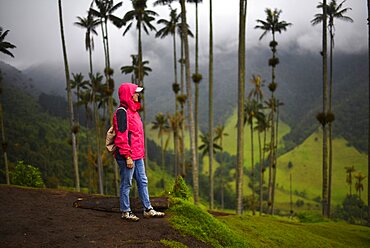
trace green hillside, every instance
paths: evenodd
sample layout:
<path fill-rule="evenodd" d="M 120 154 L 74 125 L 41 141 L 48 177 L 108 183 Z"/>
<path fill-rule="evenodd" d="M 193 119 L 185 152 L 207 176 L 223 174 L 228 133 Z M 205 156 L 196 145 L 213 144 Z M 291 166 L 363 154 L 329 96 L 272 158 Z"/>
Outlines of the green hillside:
<path fill-rule="evenodd" d="M 288 152 L 279 156 L 277 164 L 277 177 L 276 206 L 287 210 L 289 207 L 289 176 L 288 161 L 292 162 L 293 168 L 291 169 L 293 190 L 294 194 L 293 201 L 301 200 L 308 204 L 305 209 L 317 208 L 318 202 L 318 197 L 321 197 L 322 167 L 322 132 L 316 131 L 307 138 L 304 142 Z M 352 146 L 343 138 L 335 138 L 333 141 L 333 150 L 332 205 L 340 204 L 349 191 L 349 186 L 345 183 L 346 175 L 344 167 L 354 165 L 357 171 L 361 171 L 365 176 L 367 171 L 367 155 L 360 152 Z M 225 127 L 225 132 L 229 134 L 224 139 L 224 151 L 232 155 L 236 155 L 236 141 L 237 131 L 236 127 L 237 115 L 235 110 L 233 114 L 227 121 Z M 244 157 L 246 169 L 250 169 L 251 165 L 250 136 L 251 138 L 249 126 L 245 126 L 244 133 L 245 131 Z M 279 150 L 281 151 L 284 147 L 283 139 L 291 130 L 287 124 L 280 122 L 279 127 Z M 258 163 L 258 133 L 254 132 L 254 154 L 255 163 Z M 203 158 L 203 164 L 202 173 L 208 176 L 208 156 Z M 244 185 L 244 193 L 249 196 L 252 192 L 248 187 L 249 177 L 245 176 Z M 159 145 L 160 143 L 156 131 L 148 129 L 149 137 L 153 138 Z M 367 188 L 367 178 L 364 181 L 364 192 L 362 192 L 362 197 L 366 202 Z M 230 182 L 229 185 L 231 189 L 235 190 L 235 182 Z M 215 160 L 214 165 L 214 171 L 218 168 L 219 164 Z M 189 147 L 189 138 L 186 134 L 186 147 Z M 169 143 L 169 149 L 172 149 L 172 138 Z M 231 170 L 229 174 L 235 173 L 235 170 Z M 269 134 L 267 134 L 267 143 L 269 140 Z M 352 190 L 355 192 L 353 183 Z"/>
<path fill-rule="evenodd" d="M 278 158 L 277 183 L 285 189 L 289 189 L 289 170 L 287 165 L 289 161 L 293 163 L 293 168 L 291 168 L 293 189 L 299 192 L 305 192 L 308 198 L 312 199 L 321 195 L 322 175 L 322 134 L 320 131 L 316 131 L 301 144 L 291 151 L 283 155 Z M 342 138 L 333 139 L 333 159 L 332 196 L 333 204 L 339 204 L 349 192 L 349 187 L 346 183 L 346 175 L 344 167 L 354 165 L 357 171 L 361 171 L 364 176 L 367 172 L 367 155 L 359 152 L 354 148 L 348 145 L 346 140 Z M 362 192 L 362 197 L 366 202 L 367 188 L 367 178 L 364 182 L 364 192 Z M 282 201 L 277 195 L 276 200 L 278 201 Z M 352 188 L 354 193 L 355 192 L 353 184 Z"/>

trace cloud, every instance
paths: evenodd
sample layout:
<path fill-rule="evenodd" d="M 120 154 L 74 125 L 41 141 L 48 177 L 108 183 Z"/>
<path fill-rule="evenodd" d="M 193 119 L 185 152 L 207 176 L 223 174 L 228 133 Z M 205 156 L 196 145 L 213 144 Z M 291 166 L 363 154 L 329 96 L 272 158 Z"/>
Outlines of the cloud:
<path fill-rule="evenodd" d="M 1 0 L 0 22 L 5 30 L 9 28 L 10 32 L 6 38 L 18 47 L 14 50 L 15 60 L 2 54 L 0 59 L 21 69 L 26 68 L 36 63 L 48 61 L 62 63 L 62 51 L 60 39 L 58 8 L 56 1 L 32 0 L 34 1 L 15 0 L 9 1 Z M 321 50 L 321 27 L 311 27 L 310 21 L 318 10 L 316 6 L 319 1 L 275 0 L 254 0 L 248 2 L 247 39 L 247 49 L 254 49 L 268 45 L 269 39 L 258 41 L 261 31 L 254 29 L 257 19 L 265 19 L 264 8 L 277 8 L 282 10 L 281 19 L 293 24 L 287 31 L 277 37 L 279 44 L 279 48 L 287 49 L 294 47 L 300 51 L 316 52 Z M 357 0 L 347 0 L 344 6 L 353 8 L 348 14 L 354 19 L 354 23 L 336 22 L 335 50 L 350 53 L 354 52 L 358 53 L 367 50 L 367 16 L 365 4 Z M 237 50 L 238 41 L 239 0 L 229 0 L 227 1 L 213 1 L 213 20 L 215 53 Z M 90 0 L 63 0 L 63 15 L 69 60 L 87 63 L 87 53 L 84 47 L 84 35 L 85 31 L 73 25 L 78 16 L 84 16 L 90 4 Z M 122 38 L 122 31 L 109 24 L 110 50 L 112 64 L 127 64 L 131 63 L 130 55 L 136 53 L 137 49 L 136 40 L 136 33 L 134 29 L 126 36 Z M 204 1 L 199 5 L 200 43 L 200 61 L 204 63 L 208 62 L 209 22 L 209 1 Z M 148 56 L 159 59 L 165 50 L 172 54 L 172 44 L 170 39 L 155 39 L 151 37 L 146 37 L 145 50 Z M 94 64 L 104 64 L 101 36 L 98 28 L 99 36 L 95 40 Z M 190 26 L 194 31 L 195 17 L 195 4 L 188 4 L 187 11 L 187 18 Z M 148 7 L 158 12 L 161 18 L 168 18 L 169 11 L 167 6 L 155 7 L 151 5 L 152 1 L 148 1 Z M 132 7 L 130 1 L 123 1 L 123 7 L 116 11 L 116 15 L 121 16 Z M 194 40 L 190 40 L 190 49 L 194 50 Z M 173 3 L 173 7 L 180 9 L 177 3 Z"/>

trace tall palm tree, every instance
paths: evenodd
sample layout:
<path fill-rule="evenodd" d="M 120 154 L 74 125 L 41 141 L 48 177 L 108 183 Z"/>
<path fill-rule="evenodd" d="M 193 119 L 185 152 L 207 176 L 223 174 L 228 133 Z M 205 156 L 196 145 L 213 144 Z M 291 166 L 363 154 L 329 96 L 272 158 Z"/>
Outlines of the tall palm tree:
<path fill-rule="evenodd" d="M 158 20 L 156 24 L 161 24 L 165 26 L 159 30 L 156 35 L 156 37 L 164 38 L 168 36 L 169 35 L 171 35 L 173 39 L 173 56 L 174 76 L 173 87 L 179 88 L 177 78 L 177 62 L 176 49 L 177 51 L 176 42 L 176 30 L 179 24 L 180 20 L 180 14 L 177 14 L 177 9 L 173 9 L 170 7 L 171 11 L 170 14 L 170 18 L 169 20 L 163 19 Z M 176 99 L 175 100 L 176 113 L 178 110 L 178 105 Z M 178 89 L 177 92 L 175 89 L 175 95 L 177 96 Z"/>
<path fill-rule="evenodd" d="M 93 108 L 94 118 L 95 128 L 96 132 L 95 133 L 96 150 L 97 166 L 98 170 L 99 186 L 99 191 L 102 192 L 102 184 L 99 183 L 103 181 L 103 165 L 102 160 L 101 139 L 101 130 L 102 130 L 100 117 L 98 107 L 99 109 L 98 102 L 101 98 L 100 96 L 100 92 L 102 92 L 102 87 L 106 88 L 102 85 L 103 75 L 96 73 L 95 75 L 91 75 L 90 77 L 91 83 L 92 98 Z"/>
<path fill-rule="evenodd" d="M 328 167 L 327 158 L 328 154 L 327 147 L 327 126 L 326 128 L 327 120 L 327 101 L 328 95 L 327 88 L 328 84 L 327 71 L 327 20 L 328 13 L 327 15 L 328 8 L 322 6 L 327 6 L 327 1 L 323 0 L 323 2 L 318 5 L 317 8 L 322 8 L 322 49 L 321 53 L 322 57 L 322 64 L 323 86 L 323 96 L 322 111 L 316 115 L 316 119 L 318 120 L 322 127 L 323 131 L 323 155 L 322 168 L 323 172 L 322 185 L 322 215 L 325 217 L 329 217 L 328 202 Z"/>
<path fill-rule="evenodd" d="M 272 57 L 269 61 L 269 65 L 272 69 L 272 77 L 271 82 L 268 87 L 271 92 L 271 97 L 272 103 L 274 100 L 274 93 L 277 87 L 275 72 L 275 68 L 278 64 L 279 60 L 276 56 L 276 48 L 278 44 L 275 37 L 276 33 L 280 33 L 287 30 L 287 27 L 293 25 L 284 21 L 279 20 L 281 12 L 283 11 L 275 9 L 273 10 L 268 8 L 265 10 L 266 16 L 266 20 L 257 20 L 258 25 L 254 28 L 263 30 L 263 32 L 259 39 L 261 40 L 269 31 L 272 35 L 272 40 L 269 45 L 271 48 L 272 53 Z M 270 157 L 269 172 L 274 165 L 275 159 L 276 154 L 274 153 L 275 147 L 275 108 L 271 108 L 271 136 L 270 149 L 272 152 Z M 273 197 L 272 193 L 273 193 L 272 187 L 273 185 L 271 177 L 269 175 L 269 195 L 270 213 L 273 214 L 273 208 L 272 201 Z"/>
<path fill-rule="evenodd" d="M 80 185 L 79 170 L 78 161 L 77 146 L 76 133 L 79 131 L 75 123 L 73 107 L 72 94 L 69 68 L 66 47 L 64 33 L 63 19 L 62 4 L 61 0 L 58 0 L 59 18 L 61 37 L 63 54 L 65 71 L 66 84 L 67 92 L 67 96 L 69 115 L 70 126 L 71 134 L 73 158 L 73 162 L 75 174 L 75 185 L 78 192 L 80 191 Z"/>
<path fill-rule="evenodd" d="M 198 119 L 199 111 L 199 85 L 202 79 L 202 74 L 199 73 L 199 66 L 198 62 L 199 50 L 199 34 L 198 15 L 199 17 L 198 10 L 198 4 L 203 2 L 201 0 L 186 0 L 190 3 L 195 3 L 195 28 L 196 32 L 195 39 L 195 73 L 193 73 L 192 78 L 195 87 L 194 106 L 194 112 L 195 134 L 195 147 L 198 147 L 198 136 L 199 130 L 198 132 L 199 123 Z M 210 0 L 210 50 L 211 48 L 212 44 L 211 38 L 212 32 L 212 1 Z M 213 209 L 214 198 L 213 197 L 213 184 L 211 184 L 210 191 L 210 209 Z M 209 166 L 212 167 L 213 155 L 211 150 L 210 155 Z M 211 124 L 212 120 L 210 118 L 209 125 L 209 129 L 212 130 L 214 125 Z M 209 180 L 213 182 L 213 175 L 211 172 Z M 213 54 L 212 56 L 210 52 L 210 64 L 213 59 Z M 196 159 L 199 164 L 198 154 L 196 152 Z M 213 75 L 209 74 L 210 83 Z M 209 91 L 210 96 L 212 91 Z M 212 100 L 209 100 L 210 105 Z M 210 84 L 210 90 L 211 88 L 211 82 Z M 208 112 L 211 113 L 211 111 Z M 210 69 L 211 71 L 211 66 Z"/>
<path fill-rule="evenodd" d="M 326 120 L 328 124 L 329 151 L 329 156 L 328 179 L 328 216 L 330 216 L 331 197 L 332 175 L 332 159 L 333 155 L 332 146 L 332 124 L 335 119 L 332 109 L 332 96 L 333 74 L 333 57 L 334 41 L 335 29 L 334 20 L 337 19 L 342 20 L 348 22 L 354 22 L 351 18 L 344 15 L 352 8 L 346 8 L 342 9 L 343 5 L 346 0 L 342 1 L 338 6 L 336 0 L 331 0 L 330 5 L 326 5 L 327 11 L 328 25 L 330 40 L 330 60 L 329 83 L 329 101 L 328 112 L 326 115 Z M 321 23 L 323 19 L 323 14 L 320 13 L 315 15 L 315 18 L 310 22 L 314 25 Z M 323 8 L 324 5 L 319 4 L 318 8 Z"/>
<path fill-rule="evenodd" d="M 137 32 L 138 38 L 138 84 L 140 87 L 144 87 L 144 83 L 143 78 L 144 78 L 143 65 L 142 42 L 142 29 L 148 36 L 150 31 L 156 31 L 156 28 L 152 24 L 155 18 L 158 14 L 156 12 L 147 9 L 147 0 L 131 0 L 133 10 L 127 12 L 121 20 L 121 25 L 125 25 L 126 28 L 123 34 L 124 36 L 131 28 L 135 21 L 136 23 Z M 143 109 L 144 137 L 145 147 L 147 143 L 146 130 L 146 108 Z M 146 165 L 149 165 L 147 150 L 145 152 L 145 161 Z M 145 91 L 142 97 L 143 103 L 145 107 Z"/>
<path fill-rule="evenodd" d="M 194 203 L 198 205 L 199 199 L 199 171 L 197 157 L 196 155 L 197 149 L 195 145 L 195 127 L 193 111 L 192 93 L 191 86 L 190 59 L 189 54 L 190 54 L 189 50 L 189 46 L 188 39 L 189 33 L 186 16 L 186 0 L 179 0 L 181 8 L 181 15 L 182 41 L 184 48 L 184 60 L 185 70 L 186 89 L 188 109 L 188 117 L 190 141 L 190 148 L 192 156 L 192 161 L 193 183 L 193 189 Z M 163 5 L 168 4 L 173 2 L 173 0 L 158 0 L 154 2 L 154 5 L 162 4 Z"/>
<path fill-rule="evenodd" d="M 352 193 L 352 173 L 356 171 L 355 167 L 353 166 L 349 167 L 345 167 L 346 173 L 347 174 L 346 178 L 346 182 L 349 186 L 349 194 L 351 197 Z"/>
<path fill-rule="evenodd" d="M 208 133 L 202 133 L 200 136 L 202 144 L 197 148 L 201 151 L 202 157 L 203 157 L 207 155 L 209 156 L 209 152 L 211 144 L 211 143 L 215 143 L 213 145 L 213 152 L 215 153 L 222 150 L 220 146 L 216 143 L 215 144 L 216 138 L 215 136 L 213 142 L 211 142 L 210 137 L 210 132 L 206 132 Z M 210 171 L 209 173 L 211 173 Z"/>
<path fill-rule="evenodd" d="M 8 161 L 7 156 L 7 141 L 6 143 L 4 124 L 3 117 L 4 119 L 3 111 L 2 100 L 0 100 L 0 112 L 2 141 L 2 145 L 3 153 L 5 168 L 6 184 L 10 184 L 9 173 Z M 4 33 L 2 27 L 0 27 L 0 52 L 5 54 L 14 58 L 14 56 L 9 50 L 9 49 L 13 49 L 17 47 L 13 44 L 7 41 L 5 41 L 5 37 L 6 37 L 9 31 L 10 30 L 6 30 Z M 2 83 L 1 69 L 0 71 L 0 97 L 3 90 L 1 81 Z M 2 99 L 1 96 L 0 99 Z"/>
<path fill-rule="evenodd" d="M 96 30 L 94 29 L 100 24 L 100 20 L 96 19 L 89 11 L 87 17 L 77 17 L 79 21 L 74 23 L 77 26 L 86 29 L 85 40 L 85 47 L 89 54 L 89 61 L 90 75 L 94 74 L 93 73 L 92 52 L 94 49 L 94 42 L 93 35 L 98 35 Z"/>
<path fill-rule="evenodd" d="M 132 74 L 131 77 L 131 79 L 132 83 L 137 84 L 138 82 L 139 67 L 138 64 L 138 55 L 131 55 L 132 60 L 132 64 L 130 65 L 122 66 L 121 68 L 121 72 L 124 74 Z M 149 61 L 144 61 L 142 62 L 143 72 L 144 76 L 146 76 L 153 70 L 148 66 L 147 66 L 149 63 Z"/>
<path fill-rule="evenodd" d="M 354 177 L 357 181 L 355 183 L 355 188 L 358 194 L 360 201 L 361 199 L 361 193 L 364 189 L 364 187 L 362 181 L 367 177 L 365 176 L 360 172 L 358 172 L 358 173 L 354 175 Z"/>
<path fill-rule="evenodd" d="M 98 18 L 101 25 L 101 29 L 103 41 L 103 45 L 105 57 L 105 68 L 104 73 L 106 81 L 106 93 L 108 97 L 108 109 L 109 121 L 111 125 L 113 121 L 113 94 L 114 90 L 113 71 L 110 66 L 109 42 L 108 27 L 108 19 L 115 23 L 119 22 L 119 18 L 112 14 L 123 5 L 121 1 L 116 4 L 114 4 L 113 0 L 93 0 L 88 13 Z M 118 165 L 114 160 L 114 167 L 115 189 L 118 194 Z M 103 187 L 103 181 L 99 179 L 99 189 L 101 194 L 105 193 L 104 192 Z M 99 178 L 103 179 L 103 170 L 102 167 L 99 171 Z M 98 10 L 92 8 L 94 2 Z"/>
<path fill-rule="evenodd" d="M 369 69 L 368 67 L 369 79 L 369 97 L 370 95 L 370 0 L 367 0 L 368 14 L 368 19 L 367 17 L 368 23 L 368 63 Z M 370 181 L 370 106 L 368 109 L 368 121 L 369 125 L 368 130 L 368 178 Z M 370 182 L 368 182 L 368 226 L 370 226 Z"/>
<path fill-rule="evenodd" d="M 228 136 L 228 133 L 225 132 L 225 126 L 223 125 L 218 125 L 215 129 L 215 141 L 219 140 L 219 146 L 221 147 L 221 151 L 223 151 L 223 138 L 224 136 Z M 223 154 L 221 154 L 220 172 L 221 190 L 220 195 L 221 193 L 221 208 L 224 209 L 224 175 L 223 177 L 224 163 Z"/>
<path fill-rule="evenodd" d="M 183 121 L 183 115 L 180 114 L 182 113 L 176 112 L 175 113 L 175 114 L 167 116 L 170 128 L 173 133 L 174 148 L 175 164 L 175 177 L 178 176 L 179 164 L 179 152 L 180 154 L 179 147 L 179 132 L 180 132 Z M 170 171 L 169 169 L 168 167 L 168 171 Z"/>
<path fill-rule="evenodd" d="M 243 211 L 243 181 L 244 159 L 244 123 L 244 109 L 245 87 L 245 77 L 246 69 L 245 71 L 246 60 L 245 56 L 246 46 L 246 27 L 247 5 L 247 0 L 239 0 L 239 35 L 238 58 L 238 106 L 237 129 L 237 154 L 236 177 L 236 214 L 241 215 Z"/>
<path fill-rule="evenodd" d="M 154 130 L 158 130 L 158 138 L 160 138 L 161 146 L 161 164 L 163 170 L 164 168 L 164 154 L 165 150 L 163 142 L 164 135 L 168 132 L 169 126 L 167 117 L 162 113 L 160 112 L 155 116 L 155 120 L 152 123 L 152 129 Z"/>
<path fill-rule="evenodd" d="M 268 121 L 266 115 L 261 111 L 265 108 L 263 106 L 261 107 L 263 108 L 258 111 L 263 113 L 263 117 L 261 118 L 257 118 L 257 123 L 256 130 L 258 130 L 258 134 L 259 152 L 259 180 L 260 178 L 259 185 L 259 207 L 260 215 L 262 215 L 263 209 L 263 186 L 265 167 L 264 169 L 265 163 L 265 159 L 266 135 L 268 127 Z M 261 137 L 261 133 L 265 134 L 264 135 L 263 143 L 262 144 Z"/>

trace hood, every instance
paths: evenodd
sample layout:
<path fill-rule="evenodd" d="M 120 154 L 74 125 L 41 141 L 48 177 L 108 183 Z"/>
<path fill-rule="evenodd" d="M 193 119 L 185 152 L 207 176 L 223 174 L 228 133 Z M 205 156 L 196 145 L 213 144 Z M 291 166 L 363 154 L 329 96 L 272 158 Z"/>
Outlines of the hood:
<path fill-rule="evenodd" d="M 124 84 L 123 82 L 119 88 L 118 93 L 120 104 L 132 110 L 132 111 L 136 111 L 140 109 L 140 103 L 135 103 L 133 100 L 133 96 L 138 86 L 134 84 L 125 82 Z"/>

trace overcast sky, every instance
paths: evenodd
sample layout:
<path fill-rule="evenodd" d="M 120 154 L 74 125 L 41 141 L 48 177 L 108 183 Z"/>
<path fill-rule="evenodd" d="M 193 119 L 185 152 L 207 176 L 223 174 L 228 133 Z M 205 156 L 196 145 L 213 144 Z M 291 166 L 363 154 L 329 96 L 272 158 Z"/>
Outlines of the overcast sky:
<path fill-rule="evenodd" d="M 18 47 L 11 52 L 15 55 L 14 59 L 0 53 L 0 59 L 20 69 L 25 69 L 30 66 L 40 63 L 62 62 L 62 50 L 60 38 L 58 7 L 58 0 L 0 0 L 0 25 L 5 30 L 11 30 L 5 39 Z M 282 10 L 281 19 L 293 24 L 285 33 L 276 35 L 280 48 L 294 50 L 298 52 L 319 52 L 321 48 L 321 24 L 313 28 L 310 22 L 315 14 L 319 11 L 316 7 L 319 1 L 315 0 L 248 0 L 247 43 L 247 49 L 254 49 L 260 47 L 266 47 L 270 40 L 269 36 L 261 41 L 257 40 L 263 31 L 254 29 L 257 19 L 265 19 L 264 8 L 277 8 Z M 353 53 L 367 52 L 367 12 L 366 1 L 356 0 L 347 0 L 344 6 L 353 8 L 348 14 L 353 19 L 355 23 L 347 23 L 336 20 L 335 50 L 340 52 Z M 239 0 L 213 0 L 214 41 L 215 53 L 219 53 L 237 49 Z M 91 0 L 63 0 L 63 14 L 68 57 L 72 63 L 87 63 L 87 53 L 84 47 L 84 39 L 85 31 L 72 24 L 77 20 L 76 16 L 86 16 Z M 135 28 L 123 38 L 122 31 L 111 25 L 109 27 L 110 47 L 112 64 L 131 64 L 130 55 L 137 52 L 136 36 Z M 199 5 L 200 27 L 200 61 L 207 64 L 208 58 L 209 0 Z M 161 58 L 163 49 L 170 48 L 169 52 L 172 56 L 172 46 L 171 39 L 155 40 L 151 37 L 143 35 L 144 45 L 143 50 L 145 58 L 150 60 L 151 65 Z M 102 56 L 103 52 L 100 29 L 97 29 L 99 33 L 95 40 L 94 64 L 98 63 L 103 64 Z M 152 1 L 148 0 L 148 8 L 157 12 L 161 18 L 168 19 L 169 13 L 168 7 L 152 7 Z M 188 22 L 194 31 L 195 5 L 188 4 Z M 121 18 L 131 7 L 131 1 L 123 0 L 123 6 L 114 13 Z M 176 2 L 172 7 L 180 9 Z M 191 40 L 191 49 L 195 41 Z"/>

